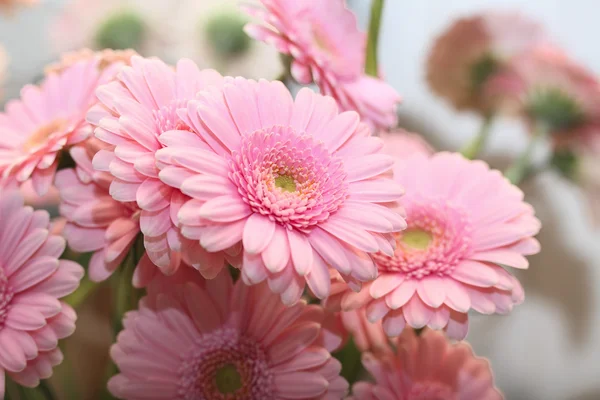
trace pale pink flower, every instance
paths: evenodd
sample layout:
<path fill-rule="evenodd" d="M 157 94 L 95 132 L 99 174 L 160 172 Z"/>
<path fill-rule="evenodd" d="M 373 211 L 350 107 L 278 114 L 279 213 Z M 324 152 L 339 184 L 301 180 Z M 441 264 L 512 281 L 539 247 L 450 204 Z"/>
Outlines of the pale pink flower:
<path fill-rule="evenodd" d="M 222 78 L 215 70 L 200 71 L 191 60 L 181 60 L 174 69 L 157 59 L 145 59 L 135 55 L 131 60 L 132 65 L 123 68 L 115 81 L 101 87 L 97 92 L 100 103 L 90 110 L 87 118 L 96 128 L 95 137 L 110 145 L 110 149 L 102 149 L 94 156 L 93 163 L 96 170 L 108 172 L 114 176 L 109 191 L 112 197 L 119 202 L 136 202 L 140 210 L 140 227 L 144 237 L 144 245 L 150 260 L 166 274 L 173 273 L 179 266 L 183 257 L 208 277 L 213 276 L 224 266 L 224 257 L 222 252 L 212 254 L 204 251 L 196 241 L 187 241 L 179 235 L 177 216 L 179 208 L 189 199 L 181 191 L 162 182 L 159 178 L 154 154 L 164 146 L 161 142 L 165 133 L 179 143 L 191 135 L 189 128 L 178 116 L 177 109 L 186 106 L 188 100 L 194 98 L 198 91 L 222 84 Z M 239 253 L 239 249 L 233 249 L 233 253 Z"/>
<path fill-rule="evenodd" d="M 435 93 L 444 98 L 457 110 L 473 110 L 484 114 L 492 111 L 482 92 L 485 83 L 501 69 L 514 56 L 531 49 L 547 40 L 545 32 L 537 23 L 519 13 L 510 11 L 498 11 L 477 14 L 456 20 L 436 39 L 428 56 L 426 68 L 428 84 Z"/>
<path fill-rule="evenodd" d="M 335 282 L 334 295 L 328 301 L 328 307 L 340 306 L 346 310 L 367 307 L 367 316 L 374 322 L 383 318 L 383 327 L 388 335 L 395 336 L 401 333 L 406 324 L 416 329 L 428 326 L 434 329 L 445 329 L 450 337 L 460 339 L 466 336 L 468 329 L 468 310 L 473 309 L 484 314 L 507 313 L 524 300 L 524 293 L 519 281 L 501 266 L 527 269 L 529 261 L 523 256 L 538 253 L 540 244 L 532 237 L 540 230 L 540 222 L 535 218 L 533 208 L 523 201 L 523 193 L 504 178 L 499 171 L 491 171 L 485 162 L 465 160 L 460 154 L 438 153 L 432 156 L 415 155 L 397 163 L 394 172 L 394 179 L 405 187 L 407 193 L 402 204 L 406 208 L 408 227 L 404 232 L 396 234 L 396 250 L 393 258 L 382 254 L 374 255 L 380 273 L 375 281 L 364 286 L 360 293 L 349 292 L 340 282 Z"/>
<path fill-rule="evenodd" d="M 71 261 L 58 259 L 66 247 L 62 237 L 49 234 L 49 214 L 42 210 L 34 211 L 30 206 L 24 206 L 24 201 L 18 191 L 4 191 L 0 193 L 0 398 L 4 398 L 5 390 L 5 374 L 24 386 L 36 386 L 40 379 L 48 378 L 52 373 L 52 366 L 60 362 L 62 356 L 57 346 L 57 340 L 68 336 L 74 331 L 76 315 L 73 309 L 59 299 L 73 292 L 78 286 L 84 272 L 80 265 Z"/>
<path fill-rule="evenodd" d="M 422 136 L 415 133 L 409 132 L 403 129 L 399 128 L 389 132 L 380 132 L 378 136 L 382 139 L 384 143 L 383 152 L 397 158 L 402 159 L 417 154 L 421 154 L 430 155 L 434 153 L 434 150 L 429 143 L 426 142 Z"/>
<path fill-rule="evenodd" d="M 192 197 L 178 213 L 183 236 L 197 240 L 211 253 L 243 243 L 242 279 L 249 285 L 268 279 L 271 289 L 282 296 L 284 303 L 292 304 L 300 298 L 306 282 L 316 297 L 323 298 L 328 295 L 330 286 L 328 266 L 334 267 L 350 280 L 369 281 L 376 277 L 376 269 L 370 255 L 381 250 L 393 255 L 391 233 L 405 228 L 405 221 L 392 207 L 403 192 L 401 187 L 385 176 L 393 165 L 393 158 L 380 153 L 382 142 L 371 135 L 354 111 L 339 113 L 334 99 L 303 88 L 294 101 L 282 82 L 253 81 L 240 78 L 227 78 L 223 90 L 202 91 L 197 100 L 189 101 L 187 110 L 181 110 L 178 115 L 193 132 L 170 132 L 161 136 L 160 141 L 167 146 L 156 154 L 164 166 L 159 174 L 162 180 L 180 188 L 182 192 Z"/>
<path fill-rule="evenodd" d="M 96 100 L 94 93 L 97 86 L 111 79 L 119 65 L 116 64 L 99 71 L 97 59 L 77 63 L 59 74 L 50 74 L 40 86 L 28 85 L 21 90 L 21 99 L 9 101 L 5 107 L 5 112 L 0 113 L 0 178 L 22 182 L 31 179 L 34 188 L 39 195 L 43 195 L 50 189 L 59 161 L 61 152 L 66 148 L 84 140 L 92 134 L 92 128 L 84 119 L 89 108 Z"/>
<path fill-rule="evenodd" d="M 241 280 L 234 284 L 226 270 L 211 281 L 206 281 L 196 273 L 188 274 L 189 268 L 181 268 L 174 277 L 161 277 L 149 286 L 148 296 L 141 301 L 139 310 L 126 313 L 124 327 L 111 351 L 111 355 L 121 372 L 110 380 L 108 386 L 111 393 L 120 399 L 241 399 L 264 400 L 291 399 L 342 399 L 349 385 L 340 375 L 341 365 L 326 349 L 316 343 L 324 315 L 321 307 L 300 302 L 292 307 L 285 307 L 266 285 L 246 286 Z"/>
<path fill-rule="evenodd" d="M 133 49 L 118 50 L 106 49 L 99 51 L 94 51 L 87 48 L 74 51 L 63 53 L 60 58 L 60 61 L 49 65 L 44 69 L 45 74 L 47 75 L 55 73 L 59 73 L 81 61 L 88 61 L 92 59 L 99 59 L 98 68 L 101 70 L 116 63 L 120 63 L 124 65 L 129 65 L 132 57 L 137 54 Z"/>
<path fill-rule="evenodd" d="M 470 346 L 465 343 L 450 344 L 442 333 L 426 330 L 418 337 L 412 329 L 407 329 L 397 342 L 397 349 L 395 353 L 388 353 L 378 356 L 368 353 L 364 354 L 362 359 L 363 365 L 375 379 L 375 383 L 359 382 L 352 386 L 353 395 L 347 400 L 419 400 L 423 399 L 498 400 L 503 400 L 503 395 L 495 386 L 492 372 L 489 361 L 475 356 Z"/>
<path fill-rule="evenodd" d="M 261 0 L 264 9 L 248 7 L 247 11 L 258 18 L 263 25 L 253 24 L 247 25 L 246 32 L 256 39 L 271 44 L 281 52 L 292 56 L 291 74 L 300 83 L 307 84 L 313 81 L 320 87 L 322 93 L 334 97 L 342 110 L 353 110 L 359 113 L 363 121 L 375 127 L 386 129 L 397 125 L 396 105 L 401 99 L 395 89 L 381 79 L 364 74 L 365 62 L 366 35 L 358 29 L 355 15 L 346 6 L 344 0 L 308 0 L 304 1 L 290 0 Z"/>

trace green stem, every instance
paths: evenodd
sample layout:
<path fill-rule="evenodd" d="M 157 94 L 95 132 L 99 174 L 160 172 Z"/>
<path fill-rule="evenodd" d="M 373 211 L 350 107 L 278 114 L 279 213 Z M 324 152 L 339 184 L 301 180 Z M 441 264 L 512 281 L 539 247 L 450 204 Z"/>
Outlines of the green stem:
<path fill-rule="evenodd" d="M 356 382 L 362 370 L 361 353 L 356 346 L 352 338 L 350 338 L 344 347 L 339 351 L 334 354 L 334 356 L 342 365 L 341 375 L 351 384 Z"/>
<path fill-rule="evenodd" d="M 366 53 L 366 60 L 365 71 L 367 75 L 378 77 L 378 44 L 382 13 L 383 12 L 384 0 L 372 0 L 371 13 L 368 34 L 368 39 Z"/>
<path fill-rule="evenodd" d="M 90 281 L 87 275 L 81 280 L 80 285 L 75 292 L 63 299 L 70 305 L 74 308 L 76 308 L 82 304 L 94 291 L 99 285 L 97 283 Z"/>
<path fill-rule="evenodd" d="M 461 154 L 468 159 L 475 159 L 484 147 L 486 143 L 490 133 L 493 120 L 493 115 L 485 115 L 483 122 L 477 135 L 461 150 Z"/>
<path fill-rule="evenodd" d="M 525 150 L 513 164 L 506 170 L 504 174 L 509 181 L 515 185 L 519 185 L 528 174 L 528 172 L 531 166 L 531 157 L 534 149 L 539 141 L 545 137 L 548 131 L 548 127 L 543 122 L 536 122 L 534 129 L 533 134 Z"/>
<path fill-rule="evenodd" d="M 44 396 L 45 399 L 52 400 L 56 398 L 53 391 L 46 380 L 40 380 L 40 383 L 38 389 Z"/>

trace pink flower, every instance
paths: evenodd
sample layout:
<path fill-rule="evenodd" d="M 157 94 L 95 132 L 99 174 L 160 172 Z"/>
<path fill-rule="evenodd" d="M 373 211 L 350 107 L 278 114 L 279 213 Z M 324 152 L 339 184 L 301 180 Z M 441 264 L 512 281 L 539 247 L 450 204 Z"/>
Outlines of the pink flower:
<path fill-rule="evenodd" d="M 427 330 L 417 337 L 413 330 L 407 329 L 397 342 L 397 350 L 395 354 L 389 353 L 379 356 L 368 353 L 364 354 L 362 361 L 364 366 L 375 379 L 375 383 L 359 382 L 352 387 L 353 395 L 348 400 L 380 400 L 456 399 L 465 400 L 503 400 L 503 395 L 494 385 L 494 380 L 489 362 L 484 359 L 476 357 L 468 344 L 464 343 L 450 344 L 442 333 Z"/>
<path fill-rule="evenodd" d="M 250 36 L 273 45 L 282 53 L 292 55 L 291 74 L 300 83 L 307 84 L 313 81 L 320 87 L 322 93 L 334 97 L 342 110 L 353 110 L 359 113 L 363 121 L 378 128 L 386 129 L 397 125 L 396 105 L 400 100 L 398 93 L 383 80 L 364 75 L 366 38 L 364 33 L 358 30 L 356 17 L 345 5 L 345 0 L 331 0 L 327 1 L 315 0 L 302 1 L 292 0 L 260 0 L 266 9 L 252 8 L 246 9 L 250 14 L 256 16 L 264 25 L 248 24 L 245 30 Z"/>
<path fill-rule="evenodd" d="M 180 110 L 179 116 L 194 133 L 171 132 L 159 138 L 167 146 L 156 154 L 161 164 L 167 165 L 160 172 L 160 178 L 193 198 L 183 206 L 178 214 L 183 236 L 198 240 L 205 249 L 212 252 L 243 244 L 242 279 L 249 285 L 267 279 L 272 290 L 281 294 L 284 303 L 292 304 L 300 298 L 306 282 L 316 296 L 322 299 L 328 295 L 330 286 L 328 266 L 334 267 L 350 280 L 369 281 L 376 277 L 376 268 L 369 254 L 382 250 L 393 255 L 390 233 L 405 228 L 404 219 L 391 208 L 403 192 L 401 187 L 383 175 L 390 171 L 394 159 L 379 153 L 382 141 L 371 136 L 355 112 L 339 113 L 334 100 L 317 94 L 306 88 L 300 91 L 295 101 L 281 82 L 253 81 L 240 78 L 227 78 L 222 91 L 212 90 L 201 92 L 197 100 L 189 101 L 187 110 Z"/>
<path fill-rule="evenodd" d="M 484 85 L 492 77 L 515 55 L 525 52 L 546 41 L 546 34 L 537 23 L 516 12 L 505 11 L 501 12 L 489 12 L 461 18 L 456 21 L 437 38 L 429 54 L 427 62 L 427 81 L 434 92 L 445 99 L 458 110 L 472 110 L 482 113 L 490 113 L 490 105 L 483 94 Z"/>
<path fill-rule="evenodd" d="M 540 223 L 534 216 L 534 209 L 523 201 L 523 194 L 517 187 L 513 186 L 497 171 L 492 171 L 482 161 L 468 161 L 458 154 L 438 153 L 430 157 L 418 154 L 397 163 L 393 179 L 405 186 L 407 193 L 403 202 L 407 215 L 408 228 L 404 232 L 396 234 L 396 251 L 393 257 L 382 254 L 374 256 L 380 273 L 377 279 L 364 287 L 360 293 L 349 292 L 337 281 L 332 291 L 335 295 L 328 299 L 328 307 L 340 306 L 346 310 L 367 307 L 367 317 L 373 322 L 383 318 L 383 327 L 389 336 L 399 335 L 406 324 L 415 328 L 430 327 L 434 329 L 445 329 L 450 337 L 460 339 L 466 336 L 468 329 L 468 310 L 473 309 L 484 314 L 507 313 L 524 300 L 524 292 L 518 281 L 501 266 L 528 268 L 528 260 L 523 256 L 538 253 L 540 244 L 532 237 L 540 230 Z"/>
<path fill-rule="evenodd" d="M 1 44 L 0 47 L 0 101 L 2 101 L 4 97 L 4 84 L 7 78 L 7 73 L 9 61 L 9 58 L 3 46 Z"/>
<path fill-rule="evenodd" d="M 388 133 L 386 132 L 380 132 L 378 136 L 382 139 L 384 143 L 383 152 L 397 158 L 402 159 L 417 154 L 432 155 L 434 151 L 430 144 L 425 141 L 421 135 L 406 131 L 404 129 L 398 128 Z"/>
<path fill-rule="evenodd" d="M 181 60 L 174 69 L 157 59 L 145 59 L 134 55 L 131 60 L 131 66 L 124 67 L 115 82 L 102 86 L 97 92 L 100 103 L 89 111 L 88 120 L 97 127 L 95 131 L 96 138 L 110 145 L 110 148 L 101 150 L 94 156 L 93 163 L 95 169 L 111 173 L 115 177 L 110 184 L 109 192 L 114 199 L 122 203 L 136 202 L 140 210 L 140 228 L 144 235 L 144 245 L 150 260 L 166 274 L 171 274 L 178 268 L 183 257 L 208 277 L 213 276 L 224 266 L 223 252 L 212 254 L 206 252 L 194 241 L 187 241 L 180 236 L 176 218 L 179 207 L 189 199 L 180 190 L 167 185 L 159 179 L 154 155 L 162 146 L 161 141 L 165 133 L 170 133 L 169 139 L 184 141 L 190 135 L 189 128 L 178 116 L 177 109 L 186 106 L 188 100 L 193 98 L 198 91 L 222 84 L 222 77 L 213 70 L 199 71 L 196 65 L 188 60 Z"/>
<path fill-rule="evenodd" d="M 47 75 L 61 72 L 75 64 L 81 61 L 88 61 L 92 59 L 99 59 L 98 68 L 101 70 L 116 63 L 121 63 L 128 66 L 132 57 L 137 54 L 134 50 L 129 49 L 123 50 L 118 50 L 106 49 L 96 52 L 87 48 L 61 54 L 60 61 L 49 65 L 44 70 Z"/>
<path fill-rule="evenodd" d="M 40 379 L 48 378 L 52 373 L 52 367 L 60 362 L 62 356 L 57 346 L 58 339 L 67 337 L 74 331 L 76 315 L 73 309 L 59 299 L 73 292 L 78 286 L 84 272 L 81 266 L 71 261 L 58 259 L 66 247 L 64 239 L 59 236 L 49 235 L 49 214 L 42 210 L 34 211 L 30 206 L 24 206 L 24 201 L 18 191 L 4 191 L 0 192 L 0 398 L 4 398 L 5 388 L 5 373 L 18 383 L 27 386 L 36 386 Z"/>
<path fill-rule="evenodd" d="M 97 59 L 74 64 L 61 73 L 49 75 L 40 86 L 29 85 L 21 90 L 21 99 L 7 102 L 4 113 L 0 113 L 0 178 L 14 180 L 21 183 L 31 178 L 33 186 L 40 196 L 45 194 L 51 186 L 61 153 L 65 148 L 85 140 L 91 133 L 91 128 L 85 120 L 86 113 L 95 100 L 94 91 L 98 85 L 108 81 L 120 65 L 116 64 L 99 71 Z"/>
<path fill-rule="evenodd" d="M 109 381 L 109 391 L 117 397 L 124 399 L 158 398 L 165 399 L 249 399 L 264 400 L 287 399 L 342 399 L 349 385 L 339 374 L 342 366 L 322 347 L 316 343 L 324 315 L 320 306 L 309 306 L 303 301 L 287 309 L 269 289 L 265 283 L 250 287 L 239 281 L 234 284 L 226 270 L 211 281 L 206 281 L 197 274 L 189 274 L 189 268 L 183 268 L 173 277 L 161 277 L 149 286 L 148 296 L 141 301 L 139 310 L 127 313 L 124 320 L 125 329 L 119 334 L 117 342 L 111 349 L 111 355 L 121 372 Z"/>

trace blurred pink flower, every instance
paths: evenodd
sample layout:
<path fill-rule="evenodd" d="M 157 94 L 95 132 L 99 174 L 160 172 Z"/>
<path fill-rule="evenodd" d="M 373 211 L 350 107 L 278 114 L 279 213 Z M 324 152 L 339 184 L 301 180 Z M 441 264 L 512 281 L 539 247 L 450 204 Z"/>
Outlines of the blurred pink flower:
<path fill-rule="evenodd" d="M 9 58 L 3 46 L 0 43 L 0 102 L 2 102 L 4 95 L 4 84 L 7 78 L 7 73 L 9 61 Z"/>
<path fill-rule="evenodd" d="M 248 7 L 247 11 L 265 25 L 251 24 L 246 25 L 246 32 L 251 36 L 272 45 L 284 54 L 288 54 L 292 57 L 291 74 L 300 83 L 307 84 L 313 81 L 320 87 L 322 93 L 334 97 L 342 110 L 353 110 L 359 113 L 363 121 L 374 127 L 386 129 L 397 125 L 396 105 L 400 100 L 399 94 L 388 84 L 381 79 L 364 75 L 365 61 L 366 35 L 358 29 L 355 15 L 346 6 L 344 0 L 308 0 L 304 1 L 290 0 L 261 0 L 264 8 Z"/>
<path fill-rule="evenodd" d="M 61 152 L 67 147 L 85 140 L 92 133 L 92 129 L 85 119 L 86 112 L 96 100 L 94 93 L 96 87 L 112 78 L 119 65 L 116 64 L 100 72 L 97 59 L 77 63 L 60 73 L 49 75 L 39 87 L 31 85 L 25 86 L 21 92 L 21 99 L 9 101 L 6 105 L 5 112 L 0 113 L 0 177 L 22 183 L 31 178 L 36 193 L 41 196 L 47 193 L 51 185 L 58 165 Z"/>
<path fill-rule="evenodd" d="M 393 165 L 393 158 L 380 153 L 381 140 L 370 136 L 369 129 L 360 122 L 356 112 L 339 113 L 335 100 L 304 88 L 294 100 L 281 82 L 253 81 L 240 78 L 226 78 L 223 90 L 204 91 L 178 115 L 193 132 L 170 132 L 158 138 L 166 146 L 156 154 L 161 166 L 160 178 L 193 198 L 182 206 L 178 214 L 183 236 L 197 240 L 209 251 L 220 251 L 243 243 L 242 279 L 249 285 L 268 279 L 272 291 L 280 293 L 284 304 L 293 304 L 301 297 L 306 282 L 317 298 L 326 298 L 330 290 L 329 265 L 335 268 L 350 280 L 369 281 L 376 277 L 376 268 L 369 254 L 381 251 L 393 254 L 391 233 L 402 229 L 406 226 L 404 219 L 392 207 L 403 192 L 401 187 L 385 176 Z"/>
<path fill-rule="evenodd" d="M 66 69 L 79 62 L 94 59 L 98 59 L 98 69 L 102 70 L 116 63 L 119 63 L 123 65 L 130 65 L 132 57 L 137 54 L 133 49 L 119 50 L 106 49 L 99 51 L 94 51 L 87 48 L 64 53 L 60 57 L 60 62 L 53 63 L 45 67 L 44 71 L 46 75 L 63 72 Z"/>
<path fill-rule="evenodd" d="M 16 7 L 23 6 L 31 6 L 35 5 L 39 3 L 39 0 L 0 0 L 0 11 L 11 13 L 13 12 Z"/>
<path fill-rule="evenodd" d="M 341 399 L 347 391 L 349 385 L 340 375 L 341 365 L 317 342 L 324 311 L 317 305 L 308 306 L 303 300 L 292 307 L 285 307 L 264 283 L 250 287 L 239 280 L 234 284 L 226 270 L 211 281 L 206 281 L 197 274 L 187 274 L 189 268 L 181 268 L 174 277 L 161 277 L 149 286 L 148 296 L 141 301 L 139 310 L 126 313 L 124 327 L 111 351 L 111 355 L 121 372 L 110 380 L 108 386 L 112 394 L 121 399 L 159 398 L 164 399 L 324 399 Z"/>
<path fill-rule="evenodd" d="M 30 206 L 24 206 L 24 201 L 18 191 L 4 191 L 0 192 L 0 398 L 4 398 L 5 390 L 5 373 L 18 383 L 27 386 L 36 386 L 40 379 L 48 378 L 52 373 L 52 367 L 61 361 L 62 356 L 57 346 L 57 340 L 68 336 L 74 331 L 76 315 L 73 309 L 59 299 L 73 292 L 78 286 L 84 272 L 81 266 L 71 261 L 58 259 L 65 248 L 65 240 L 59 236 L 49 235 L 49 214 L 42 210 L 34 211 Z"/>
<path fill-rule="evenodd" d="M 412 329 L 407 329 L 398 340 L 396 354 L 388 353 L 378 356 L 368 353 L 363 355 L 363 365 L 375 379 L 375 383 L 359 382 L 353 385 L 352 390 L 353 395 L 347 400 L 415 400 L 420 399 L 503 400 L 503 395 L 494 385 L 494 380 L 489 361 L 476 357 L 468 344 L 464 343 L 450 344 L 442 333 L 426 330 L 418 337 Z"/>
<path fill-rule="evenodd" d="M 178 189 L 160 181 L 154 153 L 162 147 L 165 134 L 176 143 L 185 143 L 189 136 L 196 137 L 178 115 L 178 108 L 185 108 L 188 100 L 194 98 L 199 91 L 220 86 L 223 78 L 214 70 L 200 71 L 191 60 L 181 60 L 174 69 L 157 59 L 145 59 L 135 55 L 131 60 L 132 65 L 124 67 L 116 80 L 99 88 L 97 92 L 100 103 L 93 107 L 88 114 L 88 119 L 96 128 L 95 137 L 112 146 L 98 151 L 94 157 L 93 162 L 95 170 L 107 172 L 114 176 L 109 189 L 110 195 L 119 202 L 136 202 L 140 210 L 140 228 L 144 235 L 144 245 L 150 260 L 166 274 L 172 274 L 180 265 L 182 259 L 198 268 L 207 277 L 215 276 L 225 263 L 223 252 L 211 253 L 204 251 L 196 241 L 188 241 L 180 236 L 177 218 L 178 209 L 189 199 Z M 177 179 L 185 179 L 189 174 L 177 175 Z"/>
<path fill-rule="evenodd" d="M 417 134 L 406 131 L 404 129 L 398 128 L 388 133 L 386 132 L 380 132 L 378 136 L 382 139 L 384 143 L 383 152 L 396 158 L 403 159 L 410 156 L 420 154 L 430 155 L 434 153 L 434 150 L 429 143 L 427 143 L 423 137 Z"/>
<path fill-rule="evenodd" d="M 364 286 L 360 293 L 340 289 L 341 284 L 334 281 L 331 298 L 327 300 L 329 307 L 341 306 L 345 311 L 367 306 L 367 317 L 373 322 L 383 319 L 383 327 L 389 336 L 399 335 L 407 324 L 415 329 L 428 326 L 434 329 L 445 329 L 450 337 L 463 340 L 468 330 L 468 311 L 472 309 L 485 314 L 511 312 L 513 305 L 523 302 L 524 292 L 518 281 L 501 266 L 528 268 L 528 260 L 523 256 L 538 253 L 540 244 L 532 237 L 540 230 L 540 222 L 535 218 L 533 208 L 523 201 L 523 193 L 509 182 L 497 171 L 492 171 L 482 161 L 468 161 L 458 154 L 438 153 L 432 156 L 418 155 L 399 161 L 394 171 L 394 179 L 406 188 L 407 193 L 402 202 L 407 214 L 408 229 L 396 235 L 396 251 L 393 257 L 382 254 L 374 255 L 380 273 L 375 281 Z"/>
<path fill-rule="evenodd" d="M 436 39 L 429 54 L 426 67 L 429 86 L 435 93 L 444 98 L 457 110 L 473 110 L 484 114 L 493 111 L 482 95 L 483 85 L 514 56 L 526 51 L 547 40 L 543 29 L 535 22 L 516 12 L 503 11 L 501 12 L 488 12 L 458 19 Z"/>

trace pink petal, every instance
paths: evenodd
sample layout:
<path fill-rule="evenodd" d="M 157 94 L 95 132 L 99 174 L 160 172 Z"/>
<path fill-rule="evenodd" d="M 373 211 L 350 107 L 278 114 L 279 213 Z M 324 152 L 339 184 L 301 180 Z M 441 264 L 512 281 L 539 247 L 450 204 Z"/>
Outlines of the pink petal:
<path fill-rule="evenodd" d="M 245 251 L 251 254 L 258 254 L 265 250 L 272 238 L 275 232 L 276 224 L 268 218 L 260 214 L 252 214 L 248 219 L 244 228 L 243 237 L 243 243 Z"/>

